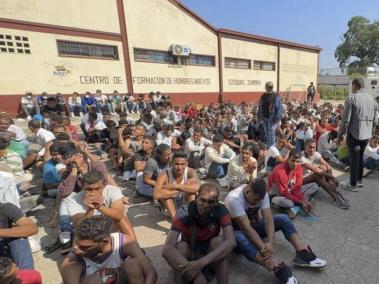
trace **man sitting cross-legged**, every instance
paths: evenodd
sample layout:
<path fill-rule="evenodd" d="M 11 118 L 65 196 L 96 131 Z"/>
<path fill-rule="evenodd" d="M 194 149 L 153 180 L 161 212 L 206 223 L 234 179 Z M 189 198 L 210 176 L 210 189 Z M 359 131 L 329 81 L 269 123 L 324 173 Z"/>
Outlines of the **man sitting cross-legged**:
<path fill-rule="evenodd" d="M 305 141 L 305 149 L 302 153 L 301 163 L 303 168 L 304 176 L 303 184 L 308 184 L 314 182 L 327 192 L 332 198 L 335 205 L 343 209 L 348 209 L 350 205 L 347 199 L 345 199 L 342 195 L 337 189 L 339 183 L 337 179 L 333 176 L 331 167 L 322 157 L 320 153 L 316 151 L 316 140 L 312 138 Z"/>
<path fill-rule="evenodd" d="M 187 283 L 183 281 L 189 280 L 195 283 L 207 283 L 209 273 L 209 267 L 212 266 L 216 269 L 217 283 L 228 283 L 228 269 L 227 258 L 235 246 L 235 241 L 231 224 L 230 216 L 224 205 L 218 203 L 219 191 L 214 184 L 207 183 L 200 186 L 198 198 L 187 206 L 180 207 L 173 221 L 171 230 L 167 237 L 163 252 L 163 256 L 174 271 L 175 283 Z M 222 238 L 220 235 L 221 228 L 223 233 Z M 181 235 L 181 240 L 178 242 L 179 235 Z"/>
<path fill-rule="evenodd" d="M 326 261 L 320 259 L 315 256 L 310 247 L 303 244 L 292 222 L 287 215 L 281 214 L 273 216 L 270 207 L 269 197 L 266 191 L 267 190 L 266 183 L 263 179 L 256 179 L 247 185 L 242 186 L 230 192 L 225 199 L 225 205 L 228 209 L 231 215 L 237 244 L 237 248 L 249 261 L 253 261 L 263 266 L 270 271 L 274 271 L 275 275 L 281 283 L 297 283 L 292 271 L 286 264 L 275 259 L 274 254 L 274 238 L 275 232 L 280 230 L 296 250 L 295 265 L 303 267 L 315 267 L 320 268 L 326 266 Z M 262 218 L 259 217 L 259 209 L 261 212 Z"/>
<path fill-rule="evenodd" d="M 200 184 L 195 170 L 187 167 L 188 161 L 186 152 L 175 152 L 172 161 L 172 167 L 167 169 L 159 175 L 154 188 L 153 196 L 154 200 L 160 201 L 167 210 L 168 214 L 171 219 L 174 219 L 176 213 L 176 209 L 180 207 L 185 202 L 192 202 L 195 198 L 195 194 L 199 191 Z"/>
<path fill-rule="evenodd" d="M 93 216 L 83 220 L 75 226 L 73 231 L 74 235 L 73 248 L 72 252 L 67 256 L 59 267 L 60 272 L 63 279 L 63 283 L 67 284 L 92 283 L 90 284 L 113 283 L 125 283 L 125 278 L 131 283 L 135 284 L 144 283 L 156 283 L 157 275 L 155 269 L 147 257 L 143 253 L 136 240 L 120 233 L 111 233 L 112 225 L 112 221 L 103 216 Z"/>

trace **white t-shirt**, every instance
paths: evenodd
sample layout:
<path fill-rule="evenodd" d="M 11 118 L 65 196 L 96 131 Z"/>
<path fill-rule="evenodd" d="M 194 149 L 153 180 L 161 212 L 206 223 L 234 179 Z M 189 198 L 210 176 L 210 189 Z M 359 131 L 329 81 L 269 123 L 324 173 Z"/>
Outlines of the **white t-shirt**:
<path fill-rule="evenodd" d="M 19 141 L 22 140 L 26 140 L 27 138 L 27 137 L 24 131 L 19 127 L 15 125 L 10 125 L 8 129 L 6 130 L 14 133 L 16 134 L 16 135 L 15 139 Z"/>
<path fill-rule="evenodd" d="M 321 153 L 325 152 L 326 151 L 330 150 L 331 146 L 331 145 L 328 140 L 329 138 L 329 132 L 326 132 L 321 135 L 318 141 L 317 147 L 317 151 Z"/>
<path fill-rule="evenodd" d="M 77 194 L 69 198 L 67 202 L 68 212 L 70 216 L 73 216 L 80 213 L 86 213 L 87 208 L 86 207 L 83 203 L 84 193 L 86 192 L 82 191 Z M 119 187 L 110 185 L 106 185 L 103 191 L 103 193 L 104 203 L 106 207 L 111 207 L 112 202 L 116 201 L 122 198 L 124 196 L 123 195 Z M 95 210 L 93 215 L 98 215 L 102 214 L 99 211 Z"/>
<path fill-rule="evenodd" d="M 41 146 L 45 147 L 46 144 L 46 143 L 55 139 L 55 135 L 51 132 L 43 128 L 40 128 L 36 134 L 36 142 Z M 38 152 L 38 156 L 43 157 L 45 152 L 45 148 L 43 148 Z"/>
<path fill-rule="evenodd" d="M 276 146 L 275 144 L 273 145 L 268 149 L 265 159 L 265 167 L 267 167 L 267 163 L 268 161 L 271 157 L 275 158 L 281 155 L 280 151 L 279 150 Z"/>
<path fill-rule="evenodd" d="M 258 213 L 260 209 L 265 209 L 270 208 L 270 202 L 268 194 L 266 193 L 263 199 L 256 205 L 252 205 L 248 203 L 244 196 L 243 190 L 246 185 L 244 185 L 233 190 L 228 194 L 225 200 L 225 205 L 229 211 L 232 218 L 244 216 L 248 216 L 249 220 L 253 223 L 257 223 Z"/>
<path fill-rule="evenodd" d="M 320 164 L 320 160 L 322 157 L 322 155 L 318 152 L 316 151 L 312 156 L 308 157 L 305 156 L 305 152 L 303 150 L 301 160 L 301 165 L 308 164 L 312 165 L 313 166 L 319 166 Z M 311 172 L 303 167 L 303 172 L 304 176 L 307 176 L 311 174 Z"/>

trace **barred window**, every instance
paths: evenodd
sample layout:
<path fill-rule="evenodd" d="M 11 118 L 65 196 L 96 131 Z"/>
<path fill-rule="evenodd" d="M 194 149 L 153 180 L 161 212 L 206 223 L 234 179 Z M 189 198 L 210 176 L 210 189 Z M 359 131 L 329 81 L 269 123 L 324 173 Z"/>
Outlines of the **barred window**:
<path fill-rule="evenodd" d="M 190 64 L 188 65 L 209 66 L 215 66 L 215 56 L 202 55 L 192 54 L 188 57 L 179 57 L 173 56 L 171 52 L 167 51 L 155 50 L 138 48 L 134 48 L 134 60 L 137 62 L 146 62 L 159 63 L 172 64 L 183 65 Z"/>
<path fill-rule="evenodd" d="M 275 71 L 275 64 L 274 62 L 258 61 L 254 61 L 254 70 L 258 70 L 271 71 Z"/>
<path fill-rule="evenodd" d="M 105 45 L 96 44 L 79 42 L 66 41 L 58 40 L 57 42 L 58 52 L 59 56 L 70 56 L 90 58 L 95 58 L 108 59 L 117 60 L 119 59 L 118 50 L 117 46 Z"/>
<path fill-rule="evenodd" d="M 192 65 L 209 66 L 215 66 L 215 56 L 202 55 L 192 54 L 189 57 L 188 64 Z"/>
<path fill-rule="evenodd" d="M 27 37 L 16 36 L 0 34 L 0 53 L 9 53 L 16 54 L 14 53 L 23 54 L 31 54 L 29 41 Z"/>
<path fill-rule="evenodd" d="M 134 48 L 134 60 L 137 62 L 148 62 L 161 63 L 165 63 L 169 64 L 174 62 L 172 57 L 171 57 L 169 52 L 156 50 L 144 49 L 138 48 Z"/>
<path fill-rule="evenodd" d="M 229 68 L 244 69 L 251 69 L 251 60 L 246 59 L 242 59 L 232 58 L 225 57 L 225 68 Z"/>

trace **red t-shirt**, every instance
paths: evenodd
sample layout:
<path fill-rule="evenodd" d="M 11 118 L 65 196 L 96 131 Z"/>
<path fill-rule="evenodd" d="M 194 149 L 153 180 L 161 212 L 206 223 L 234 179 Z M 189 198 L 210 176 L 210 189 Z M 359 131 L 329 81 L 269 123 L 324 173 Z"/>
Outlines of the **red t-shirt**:
<path fill-rule="evenodd" d="M 217 204 L 214 208 L 211 216 L 200 226 L 195 223 L 198 217 L 197 208 L 196 202 L 192 202 L 186 207 L 182 207 L 178 210 L 174 220 L 173 220 L 171 229 L 178 232 L 182 234 L 181 237 L 182 241 L 190 242 L 191 240 L 192 229 L 195 224 L 197 228 L 195 240 L 197 242 L 205 242 L 209 241 L 220 234 L 220 229 L 226 226 L 231 225 L 231 218 L 229 213 L 225 206 L 221 204 Z"/>
<path fill-rule="evenodd" d="M 323 126 L 319 124 L 316 124 L 316 131 L 315 138 L 317 143 L 319 139 L 322 134 L 321 132 L 322 130 L 331 131 L 336 129 L 332 126 L 328 124 L 326 124 Z"/>
<path fill-rule="evenodd" d="M 269 177 L 268 184 L 270 191 L 274 184 L 280 196 L 284 197 L 291 200 L 296 203 L 300 203 L 304 199 L 304 195 L 301 191 L 301 187 L 303 183 L 303 171 L 301 165 L 299 165 L 292 171 L 289 166 L 287 160 L 275 167 Z"/>
<path fill-rule="evenodd" d="M 34 270 L 19 270 L 17 274 L 17 278 L 21 281 L 22 284 L 40 284 L 42 283 L 42 279 L 40 274 L 38 271 Z"/>

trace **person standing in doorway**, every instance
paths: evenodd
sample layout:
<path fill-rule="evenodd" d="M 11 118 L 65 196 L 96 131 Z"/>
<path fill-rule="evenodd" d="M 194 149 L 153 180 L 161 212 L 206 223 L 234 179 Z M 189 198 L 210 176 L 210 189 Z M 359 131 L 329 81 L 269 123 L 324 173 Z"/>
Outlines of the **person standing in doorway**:
<path fill-rule="evenodd" d="M 275 142 L 275 130 L 277 123 L 281 120 L 283 112 L 283 108 L 280 97 L 277 93 L 273 91 L 273 83 L 268 81 L 265 85 L 265 93 L 261 97 L 259 102 L 258 113 L 258 118 L 263 124 L 264 131 L 266 140 L 268 147 L 272 146 Z"/>
<path fill-rule="evenodd" d="M 352 81 L 352 93 L 346 100 L 338 135 L 338 140 L 339 144 L 343 140 L 343 136 L 347 133 L 346 140 L 350 158 L 350 181 L 341 182 L 342 188 L 353 191 L 358 191 L 358 188 L 363 186 L 362 178 L 363 174 L 364 164 L 363 155 L 369 139 L 372 137 L 374 124 L 376 120 L 377 105 L 374 100 L 374 98 L 367 93 L 363 91 L 364 87 L 364 83 L 363 79 L 359 78 Z"/>

